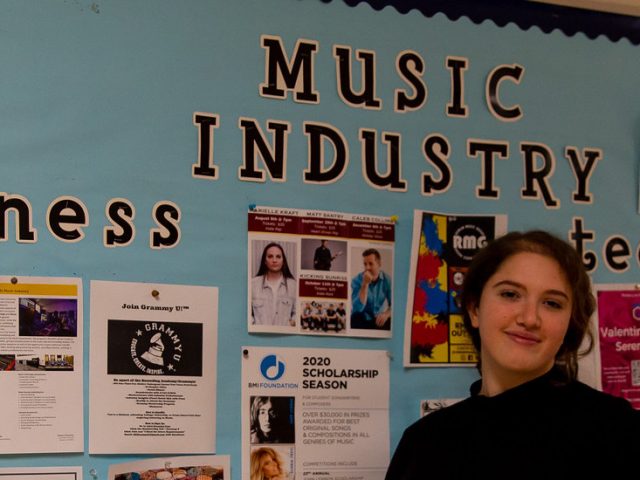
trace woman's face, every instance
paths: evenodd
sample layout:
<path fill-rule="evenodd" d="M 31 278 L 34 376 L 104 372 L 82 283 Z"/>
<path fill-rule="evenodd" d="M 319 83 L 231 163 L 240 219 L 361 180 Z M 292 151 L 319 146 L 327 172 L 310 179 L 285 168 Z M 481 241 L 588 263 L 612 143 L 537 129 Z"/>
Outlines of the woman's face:
<path fill-rule="evenodd" d="M 473 325 L 479 329 L 481 341 L 481 365 L 484 389 L 485 379 L 489 382 L 496 381 L 507 388 L 518 385 L 546 373 L 554 364 L 556 355 L 562 344 L 569 325 L 572 309 L 572 293 L 564 273 L 556 261 L 548 256 L 527 252 L 521 252 L 506 259 L 484 286 L 479 303 L 468 311 Z"/>
<path fill-rule="evenodd" d="M 275 477 L 281 474 L 279 466 L 277 462 L 270 455 L 266 454 L 262 459 L 262 472 L 264 476 L 268 479 Z"/>
<path fill-rule="evenodd" d="M 272 246 L 267 249 L 265 258 L 265 262 L 267 269 L 271 272 L 281 272 L 283 265 L 283 255 L 280 247 Z"/>
<path fill-rule="evenodd" d="M 266 436 L 270 433 L 272 429 L 271 423 L 275 416 L 275 412 L 270 401 L 267 401 L 266 403 L 259 407 L 258 414 L 258 422 L 261 430 Z"/>

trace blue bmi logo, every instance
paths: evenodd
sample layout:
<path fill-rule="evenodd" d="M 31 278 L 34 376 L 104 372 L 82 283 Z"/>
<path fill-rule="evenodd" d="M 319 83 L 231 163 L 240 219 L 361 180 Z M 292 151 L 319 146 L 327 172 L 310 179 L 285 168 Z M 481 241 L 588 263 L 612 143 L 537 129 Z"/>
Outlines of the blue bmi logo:
<path fill-rule="evenodd" d="M 285 369 L 285 365 L 283 361 L 278 360 L 277 355 L 271 354 L 264 357 L 260 364 L 260 369 L 262 376 L 268 380 L 274 381 L 279 379 L 283 376 Z"/>

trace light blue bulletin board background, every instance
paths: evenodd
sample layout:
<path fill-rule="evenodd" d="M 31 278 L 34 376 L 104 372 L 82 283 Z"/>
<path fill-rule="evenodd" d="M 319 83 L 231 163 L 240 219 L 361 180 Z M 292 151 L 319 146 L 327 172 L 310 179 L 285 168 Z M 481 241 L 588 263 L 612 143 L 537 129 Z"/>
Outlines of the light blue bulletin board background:
<path fill-rule="evenodd" d="M 0 4 L 0 192 L 29 199 L 37 243 L 16 243 L 13 215 L 9 216 L 6 241 L 0 243 L 1 275 L 75 276 L 83 278 L 85 305 L 85 367 L 89 367 L 89 281 L 93 279 L 219 286 L 217 454 L 231 454 L 233 478 L 240 478 L 240 346 L 245 345 L 371 349 L 386 349 L 392 354 L 390 413 L 392 450 L 405 427 L 419 416 L 419 399 L 464 396 L 476 375 L 473 368 L 404 369 L 402 365 L 403 325 L 409 269 L 413 209 L 451 213 L 507 213 L 510 229 L 545 227 L 566 238 L 577 218 L 596 238 L 584 246 L 599 258 L 592 278 L 597 282 L 636 283 L 639 275 L 638 161 L 640 148 L 639 51 L 625 40 L 614 43 L 602 37 L 594 40 L 508 25 L 502 28 L 488 21 L 477 26 L 465 18 L 452 22 L 440 14 L 428 19 L 417 12 L 401 15 L 391 7 L 378 12 L 363 4 L 351 9 L 339 1 L 283 0 L 100 1 L 68 0 L 3 0 Z M 392 340 L 249 335 L 246 326 L 246 213 L 250 204 L 398 216 L 396 233 L 393 336 Z M 300 38 L 315 42 L 314 86 L 321 98 L 316 105 L 260 96 L 259 85 L 265 81 L 265 51 L 261 46 L 261 35 L 278 36 L 289 56 Z M 240 118 L 256 119 L 265 132 L 268 119 L 289 123 L 285 181 L 248 182 L 237 177 L 244 160 Z M 375 53 L 375 90 L 383 105 L 378 109 L 353 108 L 337 95 L 334 45 Z M 310 184 L 302 179 L 309 158 L 304 122 L 328 124 L 341 132 L 348 146 L 349 162 L 343 177 L 329 184 Z M 380 137 L 386 131 L 401 135 L 401 173 L 407 184 L 405 192 L 373 188 L 364 178 L 358 132 L 362 128 L 377 131 L 379 168 L 384 171 L 386 148 Z M 524 165 L 520 143 L 544 144 L 553 154 L 556 166 L 548 183 L 560 205 L 551 209 L 540 199 L 522 199 Z M 90 217 L 82 240 L 72 243 L 57 240 L 46 227 L 48 205 L 62 195 L 76 197 L 85 205 Z M 424 59 L 428 99 L 421 109 L 403 113 L 394 112 L 394 90 L 413 92 L 396 70 L 396 56 L 409 49 Z M 81 454 L 0 456 L 0 466 L 82 465 L 86 478 L 93 467 L 104 480 L 109 464 L 141 458 Z M 421 174 L 437 176 L 439 171 L 422 153 L 422 140 L 436 132 L 449 140 L 452 181 L 448 190 L 428 196 L 421 193 Z M 105 248 L 102 238 L 107 203 L 113 198 L 127 198 L 135 207 L 135 238 L 130 246 Z M 502 81 L 499 98 L 505 106 L 520 105 L 523 115 L 518 121 L 502 122 L 490 113 L 485 100 L 485 81 L 498 65 L 521 65 L 525 70 L 520 82 Z M 494 161 L 498 199 L 477 198 L 476 189 L 482 182 L 481 159 L 467 154 L 469 138 L 508 143 L 508 156 Z M 194 112 L 207 112 L 220 116 L 214 135 L 214 158 L 218 179 L 193 178 L 198 149 Z M 150 214 L 158 201 L 171 201 L 180 207 L 180 242 L 171 249 L 151 249 L 148 230 L 157 227 Z M 603 151 L 587 186 L 592 201 L 582 204 L 571 200 L 577 184 L 564 151 L 569 146 Z M 468 117 L 448 117 L 444 111 L 450 99 L 450 72 L 446 67 L 446 57 L 467 58 L 464 94 Z M 602 248 L 611 236 L 624 236 L 630 250 L 627 269 L 616 271 L 606 265 Z M 89 376 L 85 371 L 84 412 L 87 420 Z M 356 90 L 360 70 L 353 58 Z"/>

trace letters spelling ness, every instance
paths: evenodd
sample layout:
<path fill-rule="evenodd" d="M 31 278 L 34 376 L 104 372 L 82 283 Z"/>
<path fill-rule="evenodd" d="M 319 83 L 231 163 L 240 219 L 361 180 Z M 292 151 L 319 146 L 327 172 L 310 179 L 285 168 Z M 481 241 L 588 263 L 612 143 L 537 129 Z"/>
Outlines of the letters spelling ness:
<path fill-rule="evenodd" d="M 55 239 L 69 243 L 80 242 L 85 236 L 83 228 L 89 225 L 89 211 L 80 199 L 69 196 L 60 196 L 50 203 L 47 210 L 46 223 L 49 231 Z M 33 227 L 33 216 L 32 207 L 28 199 L 22 195 L 0 192 L 0 242 L 7 241 L 10 213 L 14 213 L 15 229 L 15 238 L 17 243 L 36 243 L 38 239 L 38 230 Z M 110 224 L 103 229 L 103 243 L 105 247 L 122 247 L 130 245 L 135 237 L 134 214 L 134 205 L 126 199 L 116 198 L 109 200 L 105 209 Z M 169 201 L 160 201 L 155 204 L 152 210 L 152 217 L 158 227 L 150 229 L 149 246 L 154 249 L 172 248 L 179 244 L 181 234 L 179 223 L 181 216 L 180 208 L 174 203 Z"/>

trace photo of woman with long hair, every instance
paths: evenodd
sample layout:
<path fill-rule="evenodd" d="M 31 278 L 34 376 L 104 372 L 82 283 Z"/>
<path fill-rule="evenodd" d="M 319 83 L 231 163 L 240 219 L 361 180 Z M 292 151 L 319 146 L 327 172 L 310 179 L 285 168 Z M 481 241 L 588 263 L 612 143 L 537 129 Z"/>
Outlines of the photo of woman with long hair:
<path fill-rule="evenodd" d="M 252 324 L 257 325 L 284 326 L 296 326 L 296 281 L 291 271 L 283 246 L 275 242 L 270 242 L 263 249 L 257 273 L 251 281 L 251 306 Z"/>
<path fill-rule="evenodd" d="M 279 453 L 271 447 L 261 447 L 251 451 L 250 464 L 250 480 L 289 480 L 290 478 L 286 470 L 285 465 Z"/>

